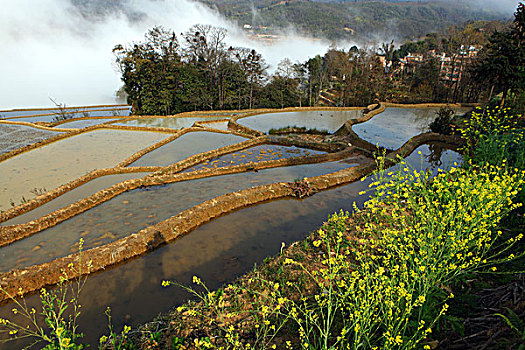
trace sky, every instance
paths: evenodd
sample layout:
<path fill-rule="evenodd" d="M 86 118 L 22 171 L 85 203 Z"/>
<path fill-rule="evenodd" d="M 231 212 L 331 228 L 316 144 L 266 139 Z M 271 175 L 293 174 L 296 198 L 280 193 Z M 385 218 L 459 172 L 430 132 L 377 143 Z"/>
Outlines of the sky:
<path fill-rule="evenodd" d="M 318 54 L 323 54 L 331 43 L 324 41 L 315 41 L 300 37 L 291 30 L 286 34 L 287 38 L 273 45 L 251 41 L 233 24 L 212 10 L 192 0 L 112 0 L 113 8 L 106 12 L 93 13 L 93 4 L 100 2 L 111 3 L 106 0 L 2 0 L 0 16 L 0 110 L 13 108 L 52 107 L 51 99 L 68 106 L 115 103 L 115 93 L 122 84 L 114 63 L 113 48 L 116 44 L 125 44 L 142 40 L 145 32 L 156 25 L 161 25 L 178 33 L 186 32 L 193 24 L 209 24 L 226 28 L 228 32 L 227 44 L 254 48 L 260 52 L 270 66 L 275 67 L 285 56 L 293 62 L 303 61 Z M 506 11 L 511 14 L 518 2 L 514 0 L 469 0 L 469 3 Z M 444 0 L 449 1 L 467 1 L 463 0 Z"/>

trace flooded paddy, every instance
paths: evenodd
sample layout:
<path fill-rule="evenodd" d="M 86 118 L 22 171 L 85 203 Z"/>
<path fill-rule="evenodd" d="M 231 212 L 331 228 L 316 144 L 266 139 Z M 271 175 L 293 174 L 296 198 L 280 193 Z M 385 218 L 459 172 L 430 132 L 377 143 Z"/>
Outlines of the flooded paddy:
<path fill-rule="evenodd" d="M 115 123 L 115 125 L 129 126 L 146 127 L 161 127 L 165 128 L 178 129 L 187 128 L 193 126 L 195 122 L 213 120 L 224 119 L 224 117 L 216 116 L 212 116 L 208 117 L 166 117 L 146 118 L 131 119 Z"/>
<path fill-rule="evenodd" d="M 113 185 L 126 180 L 140 178 L 145 176 L 149 173 L 132 173 L 128 174 L 122 174 L 102 176 L 86 183 L 70 191 L 47 203 L 28 212 L 1 223 L 0 226 L 22 224 L 49 214 L 57 210 L 67 206 Z"/>
<path fill-rule="evenodd" d="M 221 130 L 228 130 L 228 121 L 216 121 L 218 122 L 213 122 L 203 123 L 200 125 L 211 128 Z"/>
<path fill-rule="evenodd" d="M 207 200 L 217 197 L 223 194 L 256 186 L 277 182 L 291 182 L 297 179 L 331 173 L 352 166 L 344 162 L 330 162 L 326 163 L 302 165 L 261 170 L 256 173 L 252 172 L 206 178 L 133 190 L 125 193 L 53 227 L 7 246 L 0 248 L 0 271 L 7 271 L 14 268 L 24 267 L 49 261 L 76 251 L 76 245 L 82 237 L 85 242 L 84 247 L 87 249 L 108 243 L 155 224 Z"/>
<path fill-rule="evenodd" d="M 347 121 L 358 117 L 363 112 L 358 110 L 342 111 L 334 111 L 326 110 L 324 111 L 310 111 L 288 112 L 270 113 L 242 118 L 237 120 L 238 123 L 244 126 L 267 133 L 271 129 L 277 129 L 290 126 L 304 127 L 312 129 L 325 130 L 331 133 L 336 131 Z"/>
<path fill-rule="evenodd" d="M 27 199 L 34 197 L 34 189 L 40 190 L 45 189 L 50 190 L 77 178 L 95 169 L 114 166 L 136 152 L 169 136 L 161 133 L 112 130 L 96 130 L 58 141 L 19 155 L 13 158 L 0 162 L 0 177 L 2 181 L 0 185 L 0 210 L 10 209 L 10 201 L 19 204 L 23 197 Z"/>
<path fill-rule="evenodd" d="M 197 275 L 211 288 L 218 288 L 250 270 L 256 264 L 261 264 L 265 258 L 279 253 L 282 241 L 287 244 L 304 238 L 331 214 L 341 209 L 351 211 L 353 202 L 361 206 L 366 197 L 357 195 L 361 191 L 367 189 L 370 180 L 365 180 L 328 190 L 302 200 L 285 199 L 262 204 L 244 209 L 216 219 L 181 238 L 146 255 L 89 277 L 80 298 L 83 309 L 80 324 L 88 342 L 96 344 L 100 335 L 107 332 L 104 310 L 111 306 L 115 328 L 121 329 L 125 323 L 134 327 L 151 320 L 160 312 L 165 312 L 191 297 L 177 287 L 161 288 L 161 280 L 173 280 L 190 285 L 192 276 Z M 421 163 L 435 172 L 437 168 L 447 168 L 452 162 L 461 162 L 461 156 L 454 152 L 445 150 L 435 146 L 422 146 L 406 159 L 418 169 Z M 0 309 L 0 317 L 10 316 L 12 305 L 6 305 Z M 29 305 L 38 305 L 38 296 L 28 297 Z M 416 153 L 420 150 L 423 154 L 423 159 Z"/>
<path fill-rule="evenodd" d="M 429 126 L 432 121 L 437 117 L 436 113 L 440 108 L 386 108 L 386 110 L 365 123 L 354 125 L 353 130 L 359 137 L 373 144 L 378 144 L 381 146 L 392 149 L 396 149 L 412 137 L 424 132 L 430 131 Z M 464 113 L 469 109 L 456 109 L 457 114 Z"/>
<path fill-rule="evenodd" d="M 4 119 L 13 121 L 36 122 L 55 122 L 64 118 L 69 119 L 88 117 L 102 117 L 100 116 L 124 117 L 129 116 L 131 111 L 129 107 L 102 107 L 84 108 L 80 107 L 65 110 L 63 111 L 57 109 L 47 110 L 14 111 L 12 112 L 0 112 L 0 119 Z"/>
<path fill-rule="evenodd" d="M 84 128 L 89 126 L 98 125 L 112 121 L 117 120 L 113 118 L 97 118 L 99 119 L 83 120 L 78 120 L 64 123 L 57 126 L 56 125 L 57 128 L 68 129 L 77 129 Z"/>
<path fill-rule="evenodd" d="M 320 154 L 324 154 L 325 152 L 300 148 L 294 146 L 290 147 L 275 145 L 262 145 L 248 148 L 244 150 L 232 153 L 207 161 L 186 170 L 186 172 L 204 169 L 218 168 L 226 166 L 232 166 L 254 162 L 267 161 L 292 158 L 293 157 L 308 156 Z"/>
<path fill-rule="evenodd" d="M 203 132 L 198 131 L 184 134 L 173 141 L 151 152 L 146 154 L 133 163 L 129 165 L 130 167 L 139 166 L 166 166 L 185 159 L 190 156 L 197 154 L 237 143 L 248 140 L 247 139 L 236 135 L 210 132 Z"/>
<path fill-rule="evenodd" d="M 4 124 L 0 123 L 0 154 L 9 152 L 25 146 L 45 140 L 54 136 L 62 134 L 61 132 L 57 132 L 39 129 L 28 126 L 8 124 Z"/>
<path fill-rule="evenodd" d="M 111 111 L 117 111 L 121 116 L 129 115 L 131 111 L 131 107 L 126 105 L 108 105 L 106 106 L 87 106 L 67 107 L 63 110 L 69 113 L 76 113 L 85 112 L 102 111 L 105 113 L 110 113 L 107 115 L 112 115 Z M 27 116 L 41 115 L 46 114 L 56 114 L 60 112 L 60 109 L 54 108 L 45 108 L 41 109 L 34 109 L 12 110 L 6 110 L 0 111 L 0 118 L 9 118 Z"/>

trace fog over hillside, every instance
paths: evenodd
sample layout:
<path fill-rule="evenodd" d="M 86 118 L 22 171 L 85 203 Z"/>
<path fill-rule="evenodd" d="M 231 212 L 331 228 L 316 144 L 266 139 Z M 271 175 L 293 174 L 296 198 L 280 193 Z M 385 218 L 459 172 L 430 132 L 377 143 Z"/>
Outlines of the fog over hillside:
<path fill-rule="evenodd" d="M 194 1 L 186 0 L 119 0 L 115 1 L 95 0 L 4 0 L 0 17 L 0 39 L 3 53 L 0 57 L 0 109 L 20 107 L 38 107 L 51 106 L 50 97 L 68 105 L 108 103 L 114 102 L 115 91 L 121 86 L 120 78 L 114 67 L 112 49 L 116 44 L 142 40 L 145 32 L 156 25 L 161 25 L 178 33 L 184 32 L 195 24 L 207 24 L 224 27 L 229 30 L 227 41 L 231 45 L 255 48 L 262 53 L 269 64 L 276 65 L 284 56 L 295 60 L 304 60 L 308 57 L 325 51 L 329 43 L 319 41 L 307 42 L 291 37 L 272 46 L 250 41 L 234 25 L 212 10 Z"/>
<path fill-rule="evenodd" d="M 507 15 L 511 15 L 515 10 L 517 6 L 519 0 L 434 0 L 440 2 L 450 2 L 455 4 L 459 3 L 463 3 L 473 7 L 498 12 Z M 310 0 L 315 2 L 336 3 L 351 3 L 368 1 L 370 0 Z M 388 2 L 421 2 L 421 0 L 382 0 Z"/>

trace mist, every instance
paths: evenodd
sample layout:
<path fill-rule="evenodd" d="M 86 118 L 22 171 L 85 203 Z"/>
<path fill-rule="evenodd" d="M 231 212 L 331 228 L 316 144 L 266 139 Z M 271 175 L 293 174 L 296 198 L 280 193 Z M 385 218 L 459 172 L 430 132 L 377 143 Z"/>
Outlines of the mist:
<path fill-rule="evenodd" d="M 519 0 L 462 0 L 460 1 L 471 7 L 496 13 L 500 14 L 508 16 L 510 19 L 517 8 Z M 447 0 L 450 1 L 455 2 L 455 0 Z"/>
<path fill-rule="evenodd" d="M 214 11 L 198 3 L 188 0 L 121 0 L 117 1 L 91 0 L 3 0 L 0 15 L 0 43 L 2 50 L 0 57 L 0 109 L 39 107 L 53 106 L 50 98 L 69 106 L 114 103 L 116 90 L 122 85 L 119 74 L 115 69 L 112 49 L 117 44 L 125 44 L 142 40 L 146 31 L 156 25 L 161 25 L 179 34 L 186 31 L 194 24 L 208 24 L 228 29 L 227 45 L 250 47 L 260 51 L 269 65 L 274 67 L 285 57 L 297 62 L 325 52 L 329 44 L 323 41 L 308 40 L 292 33 L 287 38 L 272 45 L 248 39 L 241 30 Z"/>

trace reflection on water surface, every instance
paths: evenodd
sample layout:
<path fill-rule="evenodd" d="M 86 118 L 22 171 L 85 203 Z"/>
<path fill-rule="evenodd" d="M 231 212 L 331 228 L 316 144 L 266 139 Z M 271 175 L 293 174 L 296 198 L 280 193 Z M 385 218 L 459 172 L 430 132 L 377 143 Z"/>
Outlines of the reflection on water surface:
<path fill-rule="evenodd" d="M 346 121 L 356 118 L 362 114 L 362 111 L 355 110 L 351 111 L 332 111 L 327 110 L 323 111 L 311 111 L 289 112 L 283 112 L 263 114 L 239 119 L 237 122 L 242 125 L 267 133 L 271 129 L 277 129 L 290 126 L 305 127 L 311 129 L 326 130 L 331 133 L 337 131 Z"/>

